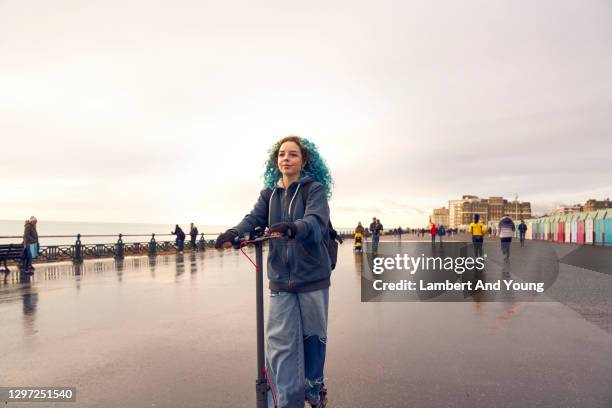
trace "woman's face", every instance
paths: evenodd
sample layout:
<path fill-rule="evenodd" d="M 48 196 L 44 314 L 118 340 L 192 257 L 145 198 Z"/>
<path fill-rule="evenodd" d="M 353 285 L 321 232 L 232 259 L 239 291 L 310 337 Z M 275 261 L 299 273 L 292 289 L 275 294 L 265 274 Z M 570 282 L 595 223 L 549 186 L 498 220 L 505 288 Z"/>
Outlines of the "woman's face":
<path fill-rule="evenodd" d="M 303 164 L 303 160 L 300 148 L 295 142 L 287 141 L 282 144 L 279 150 L 277 163 L 279 170 L 283 176 L 292 177 L 300 174 Z"/>

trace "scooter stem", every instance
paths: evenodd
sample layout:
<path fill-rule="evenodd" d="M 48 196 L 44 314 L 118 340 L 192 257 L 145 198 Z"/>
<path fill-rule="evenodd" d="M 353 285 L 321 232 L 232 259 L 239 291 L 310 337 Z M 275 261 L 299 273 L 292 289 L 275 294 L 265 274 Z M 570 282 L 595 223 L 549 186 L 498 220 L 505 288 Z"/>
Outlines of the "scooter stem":
<path fill-rule="evenodd" d="M 263 298 L 263 241 L 254 242 L 256 253 L 256 304 L 257 326 L 257 369 L 258 371 L 256 383 L 257 401 L 257 408 L 267 408 L 267 393 L 269 389 L 269 385 L 264 371 L 265 367 L 264 336 L 264 321 Z"/>

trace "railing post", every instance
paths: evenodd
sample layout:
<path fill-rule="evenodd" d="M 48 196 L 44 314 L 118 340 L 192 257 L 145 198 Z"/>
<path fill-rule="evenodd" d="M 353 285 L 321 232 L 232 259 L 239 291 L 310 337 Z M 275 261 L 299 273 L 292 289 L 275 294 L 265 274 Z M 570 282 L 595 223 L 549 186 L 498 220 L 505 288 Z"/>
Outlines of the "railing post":
<path fill-rule="evenodd" d="M 74 262 L 78 262 L 79 263 L 83 261 L 82 247 L 81 240 L 81 233 L 77 234 L 77 239 L 74 248 Z"/>
<path fill-rule="evenodd" d="M 201 236 L 199 241 L 198 242 L 198 246 L 200 250 L 205 251 L 206 243 L 204 235 L 204 233 L 201 233 Z"/>
<path fill-rule="evenodd" d="M 124 244 L 122 240 L 122 235 L 120 232 L 119 237 L 119 238 L 116 245 L 115 258 L 118 259 L 123 259 L 124 257 Z"/>
<path fill-rule="evenodd" d="M 155 238 L 155 233 L 153 233 L 149 245 L 149 256 L 156 256 L 157 252 L 157 244 Z"/>

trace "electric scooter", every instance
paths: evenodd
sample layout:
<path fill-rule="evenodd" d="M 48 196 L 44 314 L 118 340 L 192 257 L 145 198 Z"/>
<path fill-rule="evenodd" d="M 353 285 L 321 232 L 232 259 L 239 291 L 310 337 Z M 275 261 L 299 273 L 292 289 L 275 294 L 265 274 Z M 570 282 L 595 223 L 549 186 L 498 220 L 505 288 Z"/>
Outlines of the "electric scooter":
<path fill-rule="evenodd" d="M 270 380 L 269 375 L 265 366 L 264 335 L 263 281 L 263 246 L 264 242 L 278 237 L 266 235 L 261 227 L 257 227 L 249 236 L 249 238 L 237 237 L 233 243 L 234 248 L 239 249 L 255 267 L 256 273 L 256 316 L 257 338 L 257 368 L 256 391 L 256 408 L 266 408 L 268 405 L 267 393 L 271 390 L 274 402 L 274 407 L 278 408 L 278 402 L 276 393 L 273 382 Z M 243 248 L 251 244 L 255 246 L 256 256 L 255 262 L 244 252 Z M 321 392 L 324 399 L 327 392 L 324 387 Z"/>
<path fill-rule="evenodd" d="M 256 407 L 259 408 L 265 408 L 268 406 L 267 397 L 268 390 L 272 392 L 274 399 L 274 407 L 278 406 L 277 399 L 273 384 L 269 378 L 267 370 L 265 366 L 264 333 L 263 286 L 263 244 L 270 239 L 275 238 L 264 234 L 264 230 L 258 226 L 250 235 L 248 239 L 238 237 L 233 242 L 234 247 L 241 250 L 244 255 L 254 264 L 256 271 L 256 300 L 257 354 Z M 251 244 L 255 245 L 256 259 L 255 264 L 242 249 Z"/>

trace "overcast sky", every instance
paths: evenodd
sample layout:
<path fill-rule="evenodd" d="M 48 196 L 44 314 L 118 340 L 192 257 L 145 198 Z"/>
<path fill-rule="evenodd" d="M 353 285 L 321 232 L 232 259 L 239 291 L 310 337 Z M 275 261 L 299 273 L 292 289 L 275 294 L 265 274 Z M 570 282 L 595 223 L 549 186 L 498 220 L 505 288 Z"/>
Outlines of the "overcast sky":
<path fill-rule="evenodd" d="M 0 0 L 0 219 L 23 219 L 33 214 L 49 220 L 233 224 L 252 207 L 261 186 L 262 165 L 270 144 L 291 132 L 314 140 L 327 160 L 336 183 L 331 205 L 334 224 L 348 227 L 378 215 L 385 226 L 425 224 L 431 210 L 465 194 L 515 196 L 530 202 L 537 213 L 558 205 L 612 196 L 612 2 L 599 0 L 477 1 L 242 1 L 40 1 Z"/>

